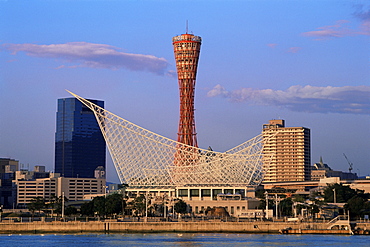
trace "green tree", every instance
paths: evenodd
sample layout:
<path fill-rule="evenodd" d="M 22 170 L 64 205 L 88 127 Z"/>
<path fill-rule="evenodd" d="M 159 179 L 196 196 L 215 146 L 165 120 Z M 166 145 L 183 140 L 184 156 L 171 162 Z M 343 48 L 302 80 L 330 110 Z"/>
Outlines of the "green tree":
<path fill-rule="evenodd" d="M 30 200 L 32 201 L 28 204 L 28 208 L 32 213 L 33 216 L 35 212 L 35 211 L 39 211 L 39 215 L 41 212 L 41 210 L 45 208 L 46 206 L 44 198 L 40 197 L 36 197 Z"/>
<path fill-rule="evenodd" d="M 72 215 L 76 215 L 77 213 L 77 208 L 73 206 L 67 206 L 65 209 L 65 215 L 71 216 Z"/>
<path fill-rule="evenodd" d="M 345 204 L 344 208 L 349 211 L 351 217 L 356 218 L 362 217 L 365 215 L 369 215 L 370 213 L 370 203 L 366 197 L 361 194 L 359 195 L 357 195 L 348 200 L 349 201 Z"/>
<path fill-rule="evenodd" d="M 335 201 L 338 203 L 346 203 L 344 208 L 349 211 L 351 217 L 357 218 L 369 213 L 370 213 L 370 203 L 368 202 L 369 196 L 368 192 L 365 194 L 363 190 L 358 190 L 353 189 L 348 186 L 346 186 L 337 183 L 337 184 L 328 185 L 324 190 L 322 195 L 325 202 L 330 203 L 334 202 L 334 193 L 335 195 Z"/>
<path fill-rule="evenodd" d="M 142 215 L 140 216 L 144 216 L 146 212 L 146 207 L 148 207 L 147 210 L 148 210 L 148 214 L 151 214 L 151 212 L 153 208 L 151 205 L 151 197 L 149 194 L 147 200 L 145 194 L 139 194 L 133 201 L 129 202 L 133 209 L 133 213 L 137 216 Z"/>
<path fill-rule="evenodd" d="M 49 202 L 47 204 L 47 208 L 51 210 L 51 216 L 53 216 L 54 212 L 55 208 L 56 210 L 56 205 L 58 198 L 54 195 L 56 194 L 52 194 L 49 199 Z"/>
<path fill-rule="evenodd" d="M 115 194 L 108 195 L 106 199 L 106 212 L 107 214 L 112 216 L 112 215 L 121 213 L 123 211 L 125 207 L 125 201 L 123 200 L 123 196 L 122 194 L 114 193 Z"/>
<path fill-rule="evenodd" d="M 156 202 L 153 206 L 152 204 L 154 210 L 154 214 L 157 216 L 164 216 L 165 214 L 165 209 L 167 214 L 168 210 L 167 205 L 169 202 L 169 198 L 167 194 L 163 194 L 165 195 L 159 196 L 156 198 Z"/>
<path fill-rule="evenodd" d="M 325 204 L 323 196 L 321 192 L 317 191 L 312 191 L 309 196 L 309 200 L 313 202 L 315 205 L 322 206 L 324 204 Z"/>
<path fill-rule="evenodd" d="M 302 203 L 306 200 L 305 199 L 302 195 L 296 194 L 292 197 L 293 202 L 298 202 Z"/>
<path fill-rule="evenodd" d="M 359 193 L 361 191 L 358 191 L 342 184 L 341 184 L 335 183 L 337 184 L 333 184 L 329 185 L 324 189 L 323 194 L 324 201 L 328 203 L 333 203 L 334 201 L 334 193 L 335 195 L 335 201 L 338 203 L 345 203 L 350 199 Z"/>
<path fill-rule="evenodd" d="M 125 210 L 126 205 L 125 201 L 123 199 L 123 195 L 118 193 L 115 193 L 110 195 L 104 196 L 95 197 L 91 202 L 87 202 L 81 205 L 81 214 L 88 216 L 92 216 L 96 214 L 100 216 L 110 216 L 121 213 L 124 208 Z"/>
<path fill-rule="evenodd" d="M 55 211 L 58 215 L 62 213 L 63 201 L 63 196 L 59 196 L 55 201 Z M 67 197 L 64 196 L 64 207 L 65 205 L 68 201 L 69 201 Z"/>
<path fill-rule="evenodd" d="M 293 201 L 291 197 L 287 197 L 289 198 L 286 198 L 281 201 L 280 202 L 278 206 L 280 208 L 281 216 L 291 216 L 293 215 L 292 210 Z"/>
<path fill-rule="evenodd" d="M 258 207 L 258 209 L 266 209 L 266 201 L 265 197 L 262 199 L 260 199 L 260 203 Z M 268 207 L 269 209 L 273 209 L 274 207 L 274 203 L 275 203 L 273 199 L 269 199 L 268 202 Z"/>
<path fill-rule="evenodd" d="M 93 204 L 94 214 L 96 213 L 97 215 L 102 216 L 106 215 L 106 201 L 104 196 L 98 196 L 100 197 L 96 197 L 92 199 Z"/>
<path fill-rule="evenodd" d="M 82 215 L 87 216 L 94 216 L 94 204 L 91 200 L 90 202 L 87 202 L 81 205 L 80 212 Z"/>
<path fill-rule="evenodd" d="M 174 205 L 174 211 L 177 213 L 181 214 L 185 214 L 187 211 L 187 205 L 183 200 L 179 199 Z"/>
<path fill-rule="evenodd" d="M 261 199 L 265 199 L 265 190 L 263 189 L 257 189 L 255 192 L 255 197 Z"/>

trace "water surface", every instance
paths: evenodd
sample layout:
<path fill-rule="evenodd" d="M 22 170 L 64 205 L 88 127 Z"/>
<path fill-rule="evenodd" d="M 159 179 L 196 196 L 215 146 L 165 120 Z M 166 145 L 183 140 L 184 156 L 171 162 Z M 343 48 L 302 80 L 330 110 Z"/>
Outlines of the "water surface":
<path fill-rule="evenodd" d="M 205 246 L 209 247 L 228 246 L 308 246 L 312 247 L 317 246 L 370 246 L 370 236 L 348 235 L 290 235 L 268 234 L 233 234 L 211 233 L 166 233 L 162 234 L 89 234 L 67 235 L 57 234 L 13 235 L 0 235 L 0 242 L 1 247 L 14 246 L 40 247 L 41 246 L 61 246 L 65 247 L 82 246 L 90 247 L 97 246 L 127 246 L 131 247 L 136 246 L 172 246 L 195 247 Z"/>

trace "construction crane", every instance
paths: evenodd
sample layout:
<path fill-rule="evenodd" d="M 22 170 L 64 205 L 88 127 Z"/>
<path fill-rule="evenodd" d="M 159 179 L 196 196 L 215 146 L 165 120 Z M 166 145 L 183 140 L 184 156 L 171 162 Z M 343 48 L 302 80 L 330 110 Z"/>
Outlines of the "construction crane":
<path fill-rule="evenodd" d="M 351 173 L 353 169 L 353 162 L 352 164 L 344 153 L 343 154 L 349 165 L 349 173 Z"/>

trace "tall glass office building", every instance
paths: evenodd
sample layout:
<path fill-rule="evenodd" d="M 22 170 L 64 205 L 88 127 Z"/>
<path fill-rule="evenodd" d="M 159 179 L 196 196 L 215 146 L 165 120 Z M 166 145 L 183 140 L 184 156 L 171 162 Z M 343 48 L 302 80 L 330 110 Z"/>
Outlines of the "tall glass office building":
<path fill-rule="evenodd" d="M 105 163 L 106 157 L 106 144 L 98 124 L 92 111 L 75 98 L 63 98 L 58 100 L 57 118 L 55 140 L 55 172 L 61 174 L 61 176 L 67 177 L 94 178 L 94 170 L 99 166 L 106 167 Z M 100 107 L 104 107 L 104 101 L 94 100 L 89 100 Z"/>

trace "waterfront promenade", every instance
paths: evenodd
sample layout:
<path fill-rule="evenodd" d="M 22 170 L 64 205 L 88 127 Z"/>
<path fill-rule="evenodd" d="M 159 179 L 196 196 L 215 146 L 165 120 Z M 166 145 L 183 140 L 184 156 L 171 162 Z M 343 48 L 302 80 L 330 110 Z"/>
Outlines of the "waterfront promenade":
<path fill-rule="evenodd" d="M 272 233 L 279 233 L 279 229 L 298 226 L 294 223 L 287 223 L 281 222 L 277 223 L 269 222 L 225 222 L 217 221 L 195 222 L 116 222 L 96 221 L 84 222 L 76 221 L 62 222 L 55 221 L 51 222 L 34 222 L 0 223 L 0 233 L 4 234 L 15 233 L 86 233 L 91 232 L 110 233 L 125 232 L 129 233 L 142 232 L 150 233 L 161 232 L 226 232 L 235 233 L 239 232 Z"/>
<path fill-rule="evenodd" d="M 329 223 L 297 222 L 274 222 L 264 221 L 242 222 L 225 222 L 218 220 L 211 221 L 185 222 L 186 221 L 176 222 L 128 222 L 106 221 L 91 221 L 87 222 L 75 221 L 62 222 L 58 221 L 47 222 L 43 221 L 25 222 L 0 222 L 0 234 L 13 234 L 17 233 L 28 234 L 32 233 L 36 234 L 43 233 L 140 233 L 177 232 L 193 232 L 236 233 L 278 233 L 283 229 L 304 229 L 319 230 L 316 232 L 320 234 L 320 230 L 325 230 L 325 234 L 352 234 L 351 229 L 346 229 L 346 231 L 327 230 Z M 362 223 L 360 227 L 370 229 L 370 223 Z"/>

